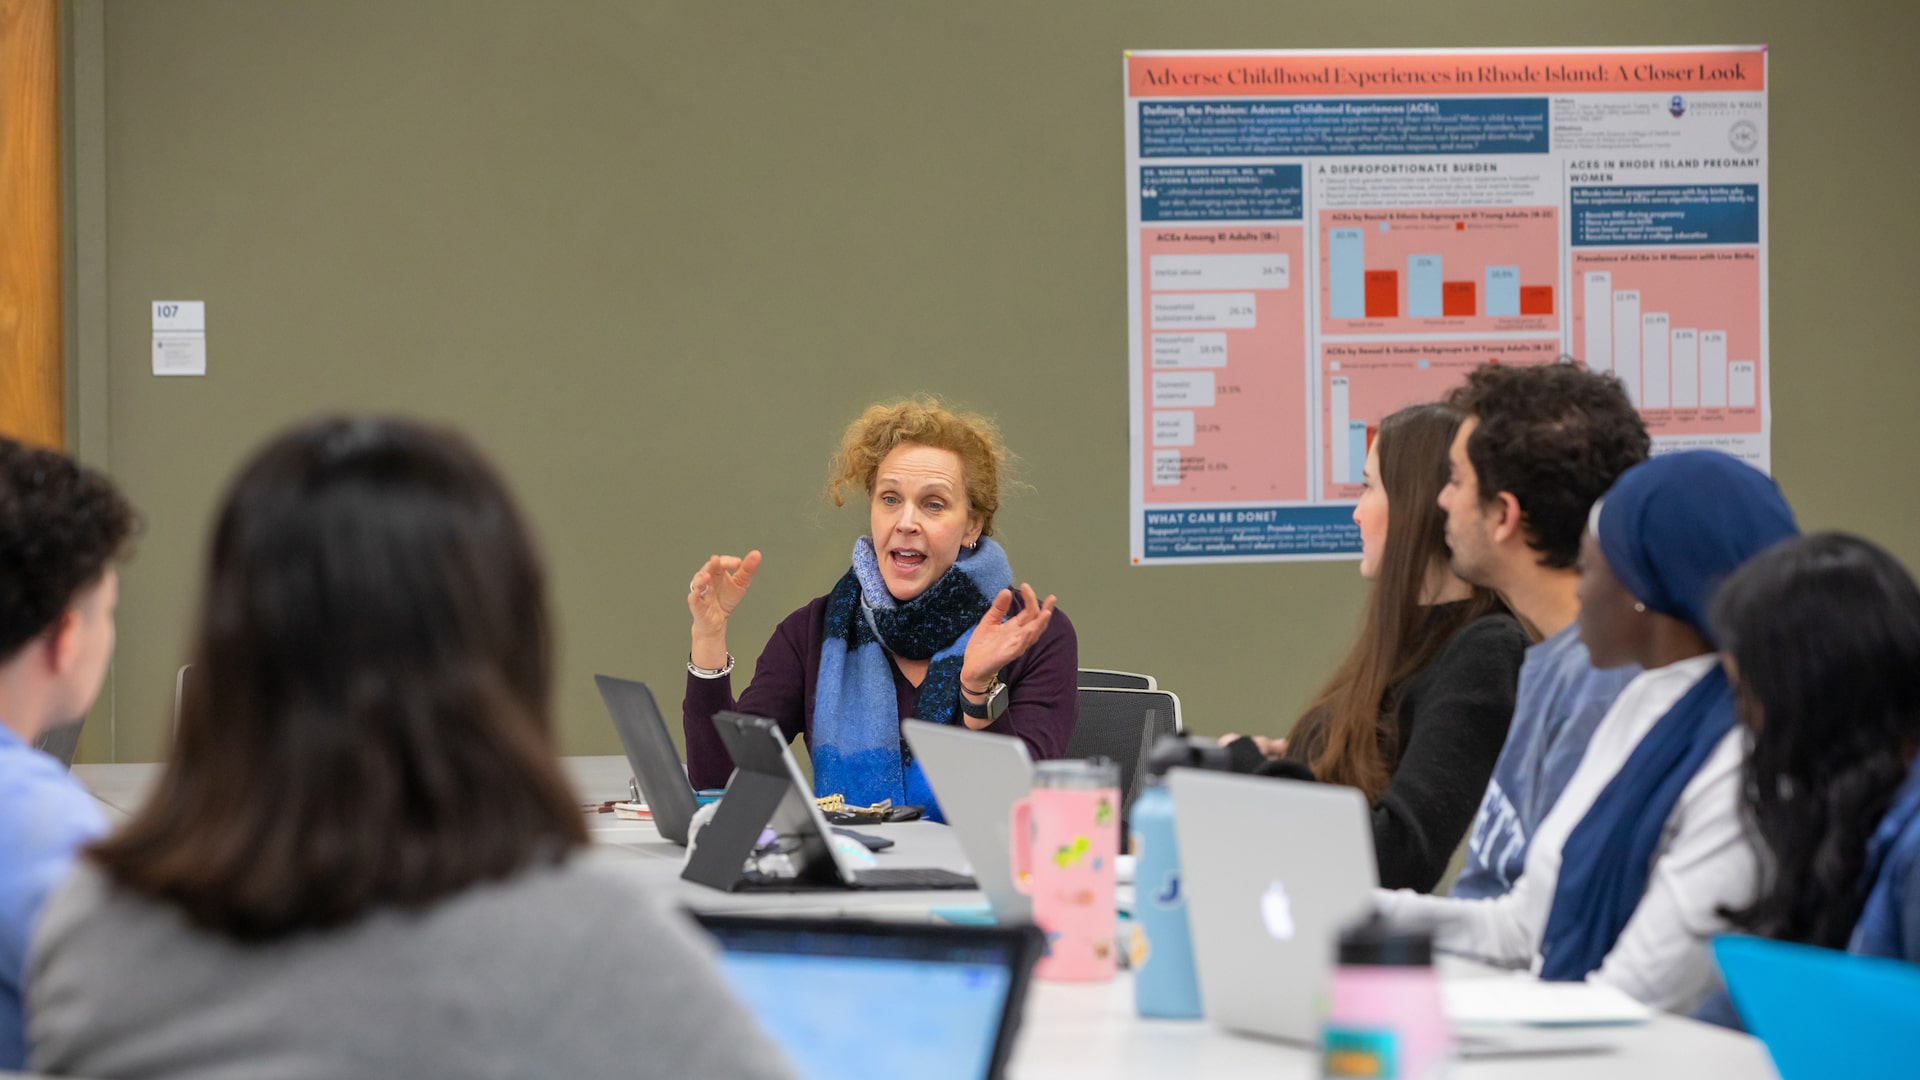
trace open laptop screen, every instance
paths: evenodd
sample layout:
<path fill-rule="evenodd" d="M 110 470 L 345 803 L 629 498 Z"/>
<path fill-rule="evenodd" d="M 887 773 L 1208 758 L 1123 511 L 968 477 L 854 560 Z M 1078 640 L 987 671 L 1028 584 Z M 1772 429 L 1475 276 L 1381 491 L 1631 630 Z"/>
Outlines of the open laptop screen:
<path fill-rule="evenodd" d="M 729 984 L 804 1077 L 891 1078 L 910 1076 L 927 1080 L 988 1080 L 1003 1066 L 1036 947 L 1022 927 L 1009 930 L 863 922 L 699 916 L 722 949 L 720 967 Z"/>

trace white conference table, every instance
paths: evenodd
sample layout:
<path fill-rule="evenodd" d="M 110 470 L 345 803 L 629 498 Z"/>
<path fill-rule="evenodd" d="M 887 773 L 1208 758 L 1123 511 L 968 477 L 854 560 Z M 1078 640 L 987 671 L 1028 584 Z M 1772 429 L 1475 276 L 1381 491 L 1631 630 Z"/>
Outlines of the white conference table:
<path fill-rule="evenodd" d="M 1227 1033 L 1205 1021 L 1144 1020 L 1134 1015 L 1130 977 L 1124 972 L 1107 984 L 1033 983 L 1009 1074 L 1023 1080 L 1090 1078 L 1110 1080 L 1188 1075 L 1209 1078 L 1259 1077 L 1268 1080 L 1319 1077 L 1318 1056 L 1303 1048 Z M 1458 1061 L 1448 1075 L 1455 1080 L 1590 1080 L 1628 1076 L 1634 1080 L 1771 1078 L 1777 1076 L 1763 1047 L 1754 1039 L 1681 1018 L 1661 1016 L 1644 1025 L 1595 1030 L 1610 1052 Z M 841 914 L 891 918 L 928 918 L 931 908 L 981 903 L 979 893 L 954 891 L 732 895 L 679 880 L 682 849 L 661 839 L 651 824 L 594 814 L 588 825 L 597 844 L 631 854 L 635 878 L 651 889 L 666 890 L 694 910 L 736 913 Z M 966 869 L 960 848 L 946 826 L 917 822 L 861 828 L 894 838 L 896 846 L 878 855 L 883 865 L 928 865 Z M 150 791 L 158 765 L 78 765 L 72 771 L 99 799 L 110 818 L 120 819 L 134 811 Z M 564 758 L 583 803 L 625 797 L 629 766 L 622 756 Z M 1446 978 L 1496 977 L 1490 970 L 1462 962 L 1443 965 Z"/>

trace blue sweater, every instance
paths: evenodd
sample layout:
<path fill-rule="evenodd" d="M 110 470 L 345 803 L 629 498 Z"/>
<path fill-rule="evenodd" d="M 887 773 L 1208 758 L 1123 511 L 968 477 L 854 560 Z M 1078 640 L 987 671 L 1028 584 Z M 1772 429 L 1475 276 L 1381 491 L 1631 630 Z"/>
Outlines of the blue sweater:
<path fill-rule="evenodd" d="M 1920 761 L 1916 761 L 1889 810 L 1869 840 L 1866 879 L 1872 884 L 1849 944 L 1850 953 L 1920 962 Z"/>
<path fill-rule="evenodd" d="M 1920 761 L 1916 761 L 1889 809 L 1870 838 L 1862 886 L 1870 890 L 1849 941 L 1849 953 L 1920 963 Z M 1724 988 L 1710 997 L 1695 1015 L 1697 1019 L 1739 1030 L 1743 1025 Z"/>
<path fill-rule="evenodd" d="M 48 896 L 68 875 L 78 849 L 106 832 L 106 821 L 91 795 L 74 780 L 56 759 L 26 744 L 10 729 L 0 724 L 0 1006 L 0 1071 L 24 1068 L 23 974 L 29 941 Z"/>
<path fill-rule="evenodd" d="M 1451 896 L 1477 899 L 1505 895 L 1523 871 L 1531 837 L 1555 803 L 1581 761 L 1593 732 L 1626 685 L 1641 672 L 1637 667 L 1595 670 L 1573 624 L 1528 649 L 1521 669 L 1512 723 L 1468 836 L 1468 852 L 1463 872 L 1451 890 Z"/>

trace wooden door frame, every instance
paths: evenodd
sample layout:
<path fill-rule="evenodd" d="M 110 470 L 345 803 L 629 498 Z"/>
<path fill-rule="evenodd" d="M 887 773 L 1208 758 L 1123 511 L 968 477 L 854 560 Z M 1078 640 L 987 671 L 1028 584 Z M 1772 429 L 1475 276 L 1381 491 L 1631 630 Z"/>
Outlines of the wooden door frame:
<path fill-rule="evenodd" d="M 66 447 L 66 407 L 61 216 L 62 152 L 60 96 L 60 21 L 58 0 L 0 0 L 0 115 L 6 118 L 0 129 L 0 434 L 60 449 Z"/>

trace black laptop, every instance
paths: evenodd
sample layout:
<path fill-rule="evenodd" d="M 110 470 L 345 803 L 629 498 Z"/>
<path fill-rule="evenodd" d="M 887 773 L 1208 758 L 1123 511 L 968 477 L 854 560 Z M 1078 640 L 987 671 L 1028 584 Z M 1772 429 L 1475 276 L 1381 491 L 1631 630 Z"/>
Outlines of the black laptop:
<path fill-rule="evenodd" d="M 866 867 L 837 848 L 834 837 L 775 720 L 723 710 L 713 721 L 737 768 L 711 821 L 701 831 L 681 875 L 683 879 L 727 891 L 797 891 L 822 889 L 952 890 L 976 888 L 973 877 L 937 867 Z M 776 864 L 773 870 L 761 869 L 763 863 Z"/>
<path fill-rule="evenodd" d="M 644 683 L 604 675 L 595 675 L 596 684 L 619 736 L 645 803 L 662 838 L 682 846 L 687 846 L 690 821 L 696 809 L 696 797 L 653 695 Z"/>

